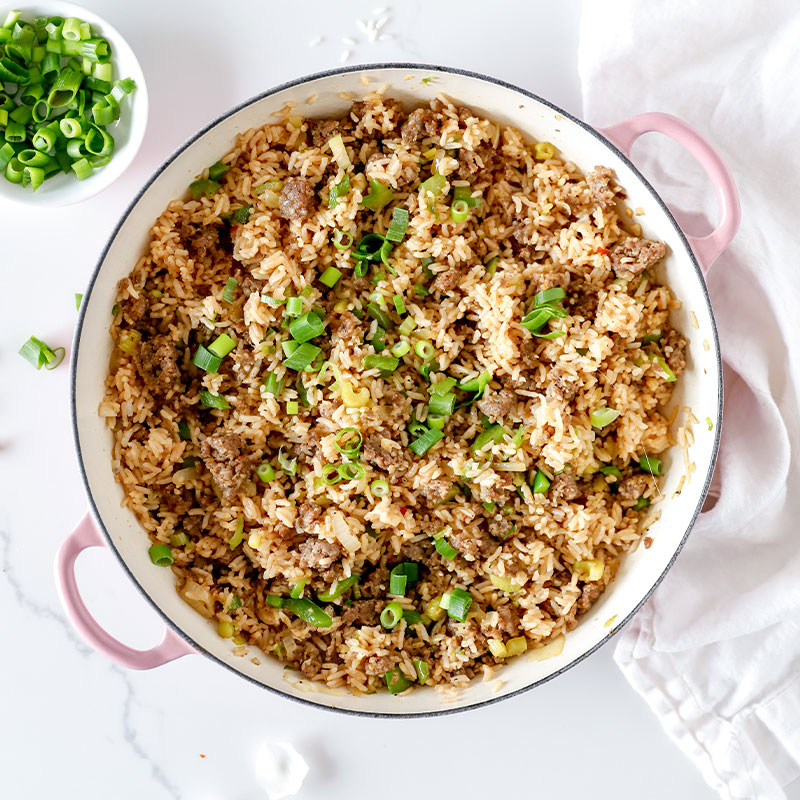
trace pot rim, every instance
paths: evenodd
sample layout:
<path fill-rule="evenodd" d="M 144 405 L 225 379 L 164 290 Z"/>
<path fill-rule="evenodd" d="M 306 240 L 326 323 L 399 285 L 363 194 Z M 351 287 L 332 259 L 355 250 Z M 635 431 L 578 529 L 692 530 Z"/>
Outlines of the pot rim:
<path fill-rule="evenodd" d="M 82 302 L 74 334 L 70 370 L 70 409 L 72 430 L 80 474 L 86 490 L 91 512 L 109 548 L 133 584 L 165 623 L 197 652 L 250 683 L 284 698 L 318 709 L 360 717 L 401 719 L 438 717 L 467 711 L 505 701 L 546 683 L 582 662 L 611 640 L 640 610 L 652 595 L 673 565 L 684 546 L 706 499 L 719 452 L 723 406 L 723 373 L 718 333 L 709 294 L 701 268 L 683 230 L 664 201 L 627 155 L 588 123 L 538 95 L 509 82 L 466 69 L 423 63 L 399 62 L 376 62 L 367 64 L 351 65 L 317 72 L 279 84 L 240 103 L 221 114 L 191 136 L 162 162 L 130 202 L 110 234 L 98 258 L 85 292 L 85 299 L 89 299 L 112 244 L 141 198 L 174 160 L 208 132 L 236 113 L 279 92 L 319 79 L 368 70 L 420 70 L 458 75 L 486 82 L 517 93 L 562 115 L 599 141 L 627 165 L 642 183 L 667 217 L 690 259 L 698 278 L 709 315 L 718 374 L 717 419 L 707 473 L 694 511 L 669 561 L 659 576 L 628 615 L 592 647 L 556 671 L 510 693 L 457 707 L 435 709 L 430 711 L 390 713 L 341 708 L 294 695 L 250 677 L 205 649 L 172 621 L 138 581 L 115 546 L 97 507 L 84 465 L 77 420 L 77 366 L 87 302 Z"/>

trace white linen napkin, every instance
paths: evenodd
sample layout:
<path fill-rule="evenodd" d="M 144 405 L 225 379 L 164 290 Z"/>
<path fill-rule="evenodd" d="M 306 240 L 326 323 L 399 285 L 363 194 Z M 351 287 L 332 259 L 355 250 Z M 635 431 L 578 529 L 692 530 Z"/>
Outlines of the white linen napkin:
<path fill-rule="evenodd" d="M 800 395 L 800 261 L 797 248 L 800 175 L 800 4 L 795 0 L 707 0 L 703 4 L 681 0 L 585 0 L 582 9 L 579 63 L 586 121 L 600 127 L 648 110 L 668 111 L 692 123 L 716 146 L 734 174 L 742 199 L 743 219 L 737 239 L 711 268 L 708 281 L 725 363 L 725 414 L 721 449 L 714 487 L 717 503 L 701 515 L 682 554 L 651 600 L 622 634 L 614 655 L 624 674 L 660 718 L 669 735 L 699 767 L 708 783 L 724 798 L 784 799 L 783 787 L 800 775 L 800 425 L 797 400 Z M 634 159 L 677 213 L 679 221 L 693 234 L 717 219 L 717 208 L 709 182 L 693 159 L 664 137 L 650 135 L 634 149 Z"/>

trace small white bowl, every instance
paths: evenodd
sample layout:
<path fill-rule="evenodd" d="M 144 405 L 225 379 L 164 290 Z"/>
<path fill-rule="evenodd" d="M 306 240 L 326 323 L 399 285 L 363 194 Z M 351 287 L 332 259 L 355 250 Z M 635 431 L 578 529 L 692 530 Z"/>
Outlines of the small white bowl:
<path fill-rule="evenodd" d="M 89 178 L 79 181 L 74 174 L 61 173 L 47 180 L 34 192 L 30 188 L 11 183 L 0 174 L 0 202 L 6 200 L 31 206 L 63 207 L 83 201 L 105 189 L 121 175 L 132 162 L 141 145 L 147 124 L 148 112 L 148 94 L 143 72 L 134 52 L 122 35 L 112 26 L 93 12 L 71 3 L 53 0 L 46 3 L 29 6 L 14 6 L 22 11 L 22 19 L 31 22 L 34 18 L 43 16 L 76 17 L 91 24 L 94 33 L 108 40 L 111 47 L 114 79 L 130 77 L 136 82 L 136 91 L 124 99 L 120 120 L 107 128 L 116 141 L 114 151 L 109 164 L 95 170 Z M 8 10 L 0 11 L 0 17 L 5 18 Z"/>

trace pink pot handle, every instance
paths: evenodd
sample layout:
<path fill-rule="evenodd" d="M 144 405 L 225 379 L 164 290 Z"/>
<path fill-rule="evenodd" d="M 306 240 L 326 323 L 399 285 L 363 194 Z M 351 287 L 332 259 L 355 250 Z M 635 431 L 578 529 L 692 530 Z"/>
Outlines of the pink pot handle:
<path fill-rule="evenodd" d="M 74 566 L 77 558 L 82 551 L 91 547 L 106 547 L 106 543 L 88 511 L 85 516 L 63 542 L 57 554 L 55 566 L 57 586 L 62 603 L 69 619 L 80 634 L 94 649 L 119 665 L 132 669 L 145 670 L 154 668 L 196 651 L 171 629 L 167 627 L 163 640 L 153 648 L 142 651 L 131 648 L 118 641 L 99 626 L 84 604 L 77 586 Z"/>
<path fill-rule="evenodd" d="M 739 226 L 741 215 L 739 196 L 732 175 L 720 156 L 707 140 L 696 130 L 681 119 L 666 113 L 652 112 L 638 115 L 606 128 L 597 130 L 629 157 L 632 144 L 643 134 L 649 132 L 659 132 L 671 138 L 686 148 L 706 171 L 714 187 L 720 210 L 720 218 L 717 227 L 709 234 L 703 237 L 687 236 L 702 269 L 706 271 L 731 242 Z"/>

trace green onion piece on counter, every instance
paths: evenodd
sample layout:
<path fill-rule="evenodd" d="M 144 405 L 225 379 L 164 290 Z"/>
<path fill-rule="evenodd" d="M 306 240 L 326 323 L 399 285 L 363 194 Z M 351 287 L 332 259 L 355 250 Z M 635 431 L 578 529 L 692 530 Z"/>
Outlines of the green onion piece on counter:
<path fill-rule="evenodd" d="M 374 497 L 384 497 L 390 492 L 390 486 L 388 482 L 381 479 L 373 481 L 370 485 L 370 489 Z"/>
<path fill-rule="evenodd" d="M 498 424 L 492 424 L 477 436 L 472 445 L 472 450 L 474 454 L 480 451 L 490 443 L 496 444 L 502 442 L 506 432 L 504 428 Z"/>
<path fill-rule="evenodd" d="M 430 669 L 427 662 L 418 658 L 414 658 L 412 661 L 416 671 L 419 684 L 425 684 L 430 676 Z"/>
<path fill-rule="evenodd" d="M 83 296 L 83 294 L 77 293 L 75 293 L 75 300 L 76 310 L 79 310 L 82 302 Z"/>
<path fill-rule="evenodd" d="M 444 558 L 449 561 L 455 560 L 453 559 L 460 553 L 448 543 L 443 532 L 442 532 L 434 537 L 434 546 L 437 552 Z"/>
<path fill-rule="evenodd" d="M 291 297 L 286 300 L 286 307 L 285 312 L 287 316 L 294 317 L 300 317 L 303 309 L 303 301 L 301 297 Z"/>
<path fill-rule="evenodd" d="M 336 207 L 338 199 L 341 197 L 345 197 L 350 191 L 351 186 L 349 176 L 346 175 L 340 182 L 331 188 L 329 195 L 328 207 L 332 209 Z"/>
<path fill-rule="evenodd" d="M 714 424 L 710 416 L 706 418 L 707 427 L 709 431 L 712 431 L 714 427 Z"/>
<path fill-rule="evenodd" d="M 189 189 L 194 200 L 198 200 L 204 197 L 215 194 L 220 189 L 220 184 L 215 181 L 207 179 L 198 179 L 189 184 Z"/>
<path fill-rule="evenodd" d="M 286 410 L 287 414 L 291 415 L 295 415 L 299 413 L 299 406 L 298 401 L 287 401 L 286 406 Z"/>
<path fill-rule="evenodd" d="M 228 409 L 230 406 L 222 395 L 212 393 L 203 389 L 198 393 L 201 408 L 214 408 L 222 410 Z"/>
<path fill-rule="evenodd" d="M 632 507 L 634 511 L 639 511 L 645 509 L 649 507 L 651 502 L 649 498 L 642 496 L 640 496 L 634 506 Z"/>
<path fill-rule="evenodd" d="M 351 575 L 350 577 L 336 581 L 327 592 L 319 593 L 317 596 L 319 600 L 325 603 L 335 601 L 340 597 L 348 590 L 357 584 L 360 578 L 360 575 Z"/>
<path fill-rule="evenodd" d="M 456 588 L 452 590 L 447 608 L 447 612 L 450 617 L 460 622 L 464 622 L 466 618 L 473 601 L 471 594 L 463 589 Z"/>
<path fill-rule="evenodd" d="M 409 449 L 416 455 L 420 457 L 424 455 L 436 444 L 442 439 L 444 435 L 441 431 L 434 429 L 428 429 L 409 445 Z"/>
<path fill-rule="evenodd" d="M 660 459 L 655 458 L 644 455 L 638 461 L 640 468 L 654 476 L 658 476 L 661 474 L 662 462 Z"/>
<path fill-rule="evenodd" d="M 303 598 L 290 598 L 283 599 L 283 608 L 299 617 L 309 624 L 319 628 L 325 628 L 330 627 L 333 623 L 333 619 L 320 607 L 310 600 Z"/>
<path fill-rule="evenodd" d="M 590 421 L 593 427 L 598 428 L 603 428 L 610 424 L 620 416 L 620 411 L 606 407 L 601 407 L 591 412 L 590 417 Z"/>
<path fill-rule="evenodd" d="M 221 357 L 213 353 L 203 345 L 199 345 L 192 359 L 193 364 L 204 371 L 212 374 L 217 373 L 222 361 Z"/>
<path fill-rule="evenodd" d="M 333 288 L 342 276 L 342 272 L 335 267 L 330 267 L 326 268 L 319 278 L 321 283 L 329 288 Z"/>
<path fill-rule="evenodd" d="M 239 515 L 235 527 L 234 533 L 229 541 L 229 546 L 230 550 L 236 549 L 242 542 L 244 538 L 244 520 L 243 516 Z"/>
<path fill-rule="evenodd" d="M 325 325 L 322 319 L 318 316 L 312 310 L 293 320 L 289 325 L 289 331 L 294 340 L 302 344 L 322 334 L 325 329 Z"/>
<path fill-rule="evenodd" d="M 49 370 L 53 369 L 59 365 L 63 360 L 65 356 L 65 349 L 62 347 L 50 348 L 44 341 L 32 336 L 27 340 L 18 353 L 38 370 L 43 366 Z"/>
<path fill-rule="evenodd" d="M 392 242 L 397 243 L 401 242 L 406 234 L 409 222 L 409 213 L 407 209 L 399 207 L 394 207 L 392 214 L 392 220 L 386 234 L 386 239 Z"/>
<path fill-rule="evenodd" d="M 420 185 L 420 189 L 426 193 L 436 196 L 443 193 L 447 184 L 447 179 L 438 173 L 433 175 Z"/>
<path fill-rule="evenodd" d="M 455 200 L 451 206 L 450 213 L 451 219 L 455 222 L 460 223 L 466 221 L 469 216 L 469 206 L 465 200 Z"/>
<path fill-rule="evenodd" d="M 466 203 L 467 207 L 471 208 L 480 206 L 482 202 L 482 198 L 478 197 L 473 197 L 471 188 L 468 186 L 455 186 L 454 188 L 453 195 L 454 201 L 460 201 Z"/>
<path fill-rule="evenodd" d="M 402 322 L 398 328 L 398 332 L 402 335 L 408 336 L 417 326 L 416 322 L 413 318 L 409 317 Z"/>
<path fill-rule="evenodd" d="M 338 229 L 334 233 L 333 242 L 334 247 L 339 250 L 347 250 L 353 245 L 353 236 L 348 232 Z"/>
<path fill-rule="evenodd" d="M 307 583 L 307 579 L 302 579 L 293 585 L 290 590 L 290 598 L 297 599 L 303 597 L 304 588 Z"/>
<path fill-rule="evenodd" d="M 156 544 L 151 546 L 148 550 L 152 563 L 158 566 L 166 567 L 171 566 L 174 560 L 171 550 L 168 546 L 161 544 Z"/>
<path fill-rule="evenodd" d="M 338 471 L 343 481 L 352 481 L 359 480 L 364 477 L 365 472 L 363 466 L 357 463 L 347 462 L 338 466 Z"/>
<path fill-rule="evenodd" d="M 370 192 L 362 200 L 360 205 L 374 211 L 379 211 L 394 199 L 394 193 L 388 188 L 384 186 L 379 182 L 373 179 L 369 179 Z"/>
<path fill-rule="evenodd" d="M 300 372 L 305 370 L 323 350 L 309 342 L 303 343 L 286 358 L 283 363 L 288 368 Z"/>
<path fill-rule="evenodd" d="M 183 441 L 191 441 L 192 438 L 191 433 L 189 426 L 187 422 L 181 419 L 178 424 L 178 429 L 179 439 Z"/>
<path fill-rule="evenodd" d="M 208 168 L 208 178 L 213 181 L 218 181 L 225 176 L 230 166 L 220 161 L 218 161 Z"/>
<path fill-rule="evenodd" d="M 531 487 L 534 494 L 546 494 L 550 488 L 551 482 L 545 474 L 541 470 L 537 470 Z"/>
<path fill-rule="evenodd" d="M 270 372 L 267 375 L 264 380 L 264 387 L 263 391 L 276 397 L 281 393 L 283 386 L 283 381 L 277 377 L 274 373 Z"/>
<path fill-rule="evenodd" d="M 426 340 L 422 339 L 416 343 L 414 348 L 416 355 L 425 361 L 431 360 L 435 354 L 435 349 L 432 343 Z"/>
<path fill-rule="evenodd" d="M 222 332 L 209 346 L 208 349 L 213 355 L 223 358 L 231 352 L 236 346 L 236 341 L 227 334 Z"/>
<path fill-rule="evenodd" d="M 378 369 L 383 377 L 387 377 L 393 373 L 399 366 L 399 359 L 395 357 L 369 354 L 363 358 L 363 366 L 365 370 L 374 369 Z"/>
<path fill-rule="evenodd" d="M 386 605 L 380 615 L 380 621 L 382 626 L 388 630 L 392 630 L 400 621 L 403 617 L 403 608 L 398 602 L 392 601 Z"/>
<path fill-rule="evenodd" d="M 607 465 L 599 468 L 599 472 L 607 476 L 613 477 L 619 480 L 622 479 L 622 472 L 617 466 L 613 465 Z"/>
<path fill-rule="evenodd" d="M 408 689 L 412 684 L 402 673 L 397 667 L 385 673 L 385 680 L 388 690 L 392 694 L 398 694 Z"/>
<path fill-rule="evenodd" d="M 174 533 L 170 536 L 170 540 L 171 544 L 175 547 L 183 547 L 190 541 L 186 533 L 182 531 L 178 532 Z"/>
<path fill-rule="evenodd" d="M 273 467 L 266 461 L 259 464 L 256 469 L 256 476 L 264 483 L 268 483 L 275 479 L 275 472 Z"/>

